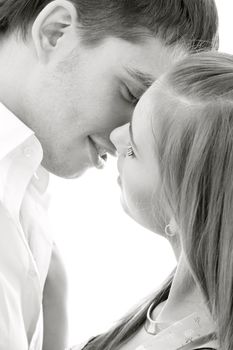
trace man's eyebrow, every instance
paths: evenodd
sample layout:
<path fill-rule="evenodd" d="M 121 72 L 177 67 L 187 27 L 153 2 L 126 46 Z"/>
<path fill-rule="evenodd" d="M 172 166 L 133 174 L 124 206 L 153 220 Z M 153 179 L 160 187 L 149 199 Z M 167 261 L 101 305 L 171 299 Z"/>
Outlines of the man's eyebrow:
<path fill-rule="evenodd" d="M 130 77 L 138 82 L 142 85 L 144 86 L 145 90 L 147 89 L 153 84 L 156 79 L 155 77 L 150 74 L 146 73 L 143 72 L 136 69 L 131 68 L 127 67 L 126 66 L 126 70 Z"/>
<path fill-rule="evenodd" d="M 129 124 L 129 129 L 130 139 L 132 140 L 130 140 L 134 149 L 138 152 L 138 150 L 134 140 L 132 129 L 132 118 L 131 121 Z"/>

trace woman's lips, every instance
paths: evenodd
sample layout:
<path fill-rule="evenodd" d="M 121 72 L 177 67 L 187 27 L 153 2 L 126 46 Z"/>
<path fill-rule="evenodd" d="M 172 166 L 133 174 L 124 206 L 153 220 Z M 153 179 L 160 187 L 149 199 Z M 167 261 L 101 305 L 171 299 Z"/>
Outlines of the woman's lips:
<path fill-rule="evenodd" d="M 122 172 L 123 158 L 124 158 L 121 154 L 120 156 L 119 154 L 117 162 L 117 167 L 119 174 L 120 176 Z"/>
<path fill-rule="evenodd" d="M 121 188 L 122 184 L 120 176 L 118 176 L 117 181 L 118 184 Z"/>
<path fill-rule="evenodd" d="M 122 186 L 122 182 L 121 177 L 122 173 L 123 159 L 124 157 L 121 155 L 118 156 L 117 167 L 119 175 L 117 179 L 117 183 L 121 186 Z"/>

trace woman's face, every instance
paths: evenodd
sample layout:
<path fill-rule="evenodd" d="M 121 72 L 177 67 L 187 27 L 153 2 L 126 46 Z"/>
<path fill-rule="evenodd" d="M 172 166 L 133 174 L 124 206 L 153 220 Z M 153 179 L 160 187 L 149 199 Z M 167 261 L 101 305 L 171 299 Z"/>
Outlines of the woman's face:
<path fill-rule="evenodd" d="M 158 156 L 156 150 L 156 143 L 159 133 L 159 119 L 156 113 L 156 97 L 158 89 L 155 84 L 142 96 L 135 109 L 131 122 L 114 130 L 111 135 L 111 140 L 117 148 L 118 154 L 118 164 L 119 176 L 118 180 L 122 193 L 122 204 L 126 212 L 138 222 L 149 229 L 157 232 L 163 230 L 161 226 L 159 218 L 161 210 L 159 195 L 161 184 Z M 153 121 L 153 131 L 152 128 L 152 119 Z"/>

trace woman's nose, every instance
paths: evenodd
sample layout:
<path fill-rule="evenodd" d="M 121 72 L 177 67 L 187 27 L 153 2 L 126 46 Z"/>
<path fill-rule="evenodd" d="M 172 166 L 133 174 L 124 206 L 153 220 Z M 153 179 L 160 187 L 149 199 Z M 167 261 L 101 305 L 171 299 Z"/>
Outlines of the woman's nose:
<path fill-rule="evenodd" d="M 129 139 L 128 141 L 128 137 L 129 123 L 126 124 L 113 130 L 110 135 L 110 139 L 116 148 L 118 153 L 123 153 L 125 150 L 127 146 Z"/>

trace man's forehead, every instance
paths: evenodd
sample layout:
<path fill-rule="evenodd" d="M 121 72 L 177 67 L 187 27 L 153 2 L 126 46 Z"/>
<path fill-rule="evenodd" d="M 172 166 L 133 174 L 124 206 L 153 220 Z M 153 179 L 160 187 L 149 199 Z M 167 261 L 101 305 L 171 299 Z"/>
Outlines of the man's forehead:
<path fill-rule="evenodd" d="M 168 47 L 164 45 L 162 41 L 156 38 L 149 38 L 141 45 L 136 45 L 131 52 L 130 51 L 131 56 L 124 56 L 127 58 L 123 61 L 124 63 L 124 67 L 127 73 L 130 77 L 138 82 L 143 85 L 145 89 L 149 88 L 152 84 L 156 80 L 163 74 L 178 60 L 183 57 L 184 53 L 182 49 L 178 45 L 175 47 Z"/>

